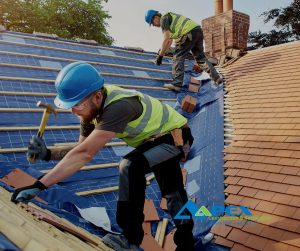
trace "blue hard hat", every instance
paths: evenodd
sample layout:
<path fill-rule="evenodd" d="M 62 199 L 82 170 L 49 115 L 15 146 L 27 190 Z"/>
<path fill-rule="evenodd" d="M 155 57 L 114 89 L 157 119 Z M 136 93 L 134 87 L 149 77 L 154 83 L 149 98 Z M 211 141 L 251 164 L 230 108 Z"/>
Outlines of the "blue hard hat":
<path fill-rule="evenodd" d="M 60 72 L 57 77 L 55 82 L 55 86 L 57 93 L 54 103 L 58 108 L 70 109 L 86 97 L 95 91 L 100 89 L 103 87 L 104 81 L 103 77 L 97 71 L 93 66 L 85 62 L 77 62 L 66 65 Z"/>
<path fill-rule="evenodd" d="M 147 11 L 146 12 L 145 17 L 145 21 L 150 25 L 152 24 L 152 20 L 155 15 L 158 14 L 159 14 L 159 12 L 155 10 L 151 10 L 151 9 Z"/>

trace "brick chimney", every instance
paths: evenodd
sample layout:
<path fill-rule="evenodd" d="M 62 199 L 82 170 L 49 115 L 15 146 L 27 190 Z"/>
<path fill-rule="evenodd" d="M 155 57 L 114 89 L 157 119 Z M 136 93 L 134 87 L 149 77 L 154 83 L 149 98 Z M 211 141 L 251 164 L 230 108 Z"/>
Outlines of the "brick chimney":
<path fill-rule="evenodd" d="M 215 16 L 210 17 L 202 20 L 202 26 L 204 34 L 205 46 L 205 50 L 208 55 L 212 57 L 218 58 L 227 54 L 232 49 L 237 49 L 239 50 L 247 48 L 247 42 L 250 19 L 249 15 L 233 10 L 233 0 L 224 0 L 224 6 L 223 4 L 223 0 L 215 0 Z"/>

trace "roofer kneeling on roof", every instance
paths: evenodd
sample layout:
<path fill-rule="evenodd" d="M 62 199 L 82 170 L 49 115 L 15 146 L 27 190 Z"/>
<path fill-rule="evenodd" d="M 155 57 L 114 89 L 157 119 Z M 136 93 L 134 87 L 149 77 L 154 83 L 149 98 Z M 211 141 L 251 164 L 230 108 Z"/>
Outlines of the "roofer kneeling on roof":
<path fill-rule="evenodd" d="M 202 70 L 206 69 L 210 71 L 212 79 L 215 83 L 220 84 L 222 80 L 215 68 L 208 60 L 205 55 L 203 49 L 203 33 L 199 24 L 190 19 L 180 15 L 170 12 L 163 15 L 155 10 L 148 10 L 145 15 L 145 21 L 150 25 L 162 28 L 164 39 L 160 50 L 155 62 L 157 65 L 161 65 L 163 57 L 172 44 L 172 40 L 175 39 L 175 49 L 172 73 L 173 77 L 173 81 L 163 86 L 175 91 L 180 91 L 183 83 L 184 75 L 184 62 L 190 51 L 191 51 L 197 63 L 201 68 Z"/>
<path fill-rule="evenodd" d="M 191 145 L 193 141 L 190 129 L 187 125 L 187 119 L 181 115 L 172 108 L 156 99 L 134 90 L 127 90 L 111 85 L 104 86 L 104 80 L 94 67 L 84 62 L 77 62 L 68 65 L 61 70 L 56 79 L 55 86 L 58 93 L 54 102 L 57 107 L 67 109 L 72 109 L 72 113 L 79 117 L 81 126 L 79 141 L 75 147 L 48 150 L 42 139 L 35 137 L 31 140 L 27 154 L 34 154 L 39 159 L 45 160 L 56 159 L 62 159 L 52 170 L 31 186 L 20 188 L 13 193 L 12 201 L 17 202 L 28 201 L 45 189 L 65 179 L 79 170 L 86 164 L 114 137 L 121 139 L 136 149 L 124 156 L 119 167 L 119 194 L 116 218 L 119 225 L 123 231 L 122 235 L 107 234 L 102 240 L 116 250 L 137 250 L 143 239 L 144 234 L 142 226 L 144 219 L 143 211 L 144 207 L 146 182 L 145 175 L 153 171 L 161 190 L 162 195 L 166 198 L 169 212 L 173 218 L 188 200 L 184 187 L 182 174 L 179 162 L 184 156 L 183 147 L 187 144 Z M 174 220 L 177 229 L 174 238 L 178 250 L 193 250 L 193 237 L 192 230 L 194 225 L 192 220 Z M 174 131 L 183 136 L 177 141 Z"/>

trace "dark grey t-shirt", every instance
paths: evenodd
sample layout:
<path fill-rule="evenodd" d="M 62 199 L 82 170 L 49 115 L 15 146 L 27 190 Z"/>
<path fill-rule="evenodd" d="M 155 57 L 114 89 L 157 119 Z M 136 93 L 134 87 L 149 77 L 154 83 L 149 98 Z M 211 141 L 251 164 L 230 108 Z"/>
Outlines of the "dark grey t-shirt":
<path fill-rule="evenodd" d="M 124 98 L 116 101 L 108 105 L 103 111 L 102 115 L 100 116 L 99 123 L 95 126 L 92 122 L 90 123 L 82 121 L 80 129 L 80 134 L 86 138 L 94 129 L 98 130 L 102 130 L 109 131 L 117 133 L 122 133 L 125 129 L 128 123 L 138 118 L 143 113 L 143 108 L 141 103 L 138 97 L 130 97 L 128 98 Z"/>
<path fill-rule="evenodd" d="M 172 16 L 169 14 L 165 14 L 167 15 L 162 16 L 161 21 L 161 27 L 163 32 L 170 30 L 170 26 L 172 21 Z"/>

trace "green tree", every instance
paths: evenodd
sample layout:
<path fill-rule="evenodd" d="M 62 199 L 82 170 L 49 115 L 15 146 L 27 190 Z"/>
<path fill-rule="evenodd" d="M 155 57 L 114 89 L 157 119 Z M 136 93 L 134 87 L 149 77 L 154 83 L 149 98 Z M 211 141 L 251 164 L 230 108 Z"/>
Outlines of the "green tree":
<path fill-rule="evenodd" d="M 262 33 L 261 30 L 249 33 L 248 41 L 252 46 L 252 48 L 268 47 L 269 46 L 285 43 L 292 41 L 299 40 L 300 38 L 300 0 L 294 0 L 290 5 L 284 8 L 278 8 L 267 11 L 262 13 L 261 16 L 264 16 L 264 22 L 266 23 L 274 19 L 274 26 L 278 29 L 274 29 L 267 33 Z"/>
<path fill-rule="evenodd" d="M 52 33 L 56 34 L 60 37 L 70 39 L 81 38 L 88 39 L 92 39 L 102 44 L 111 45 L 113 41 L 113 37 L 110 37 L 106 29 L 107 23 L 104 21 L 112 17 L 102 8 L 102 2 L 107 0 L 33 0 L 0 0 L 0 24 L 3 24 L 8 30 L 30 33 L 34 31 L 48 33 Z"/>

